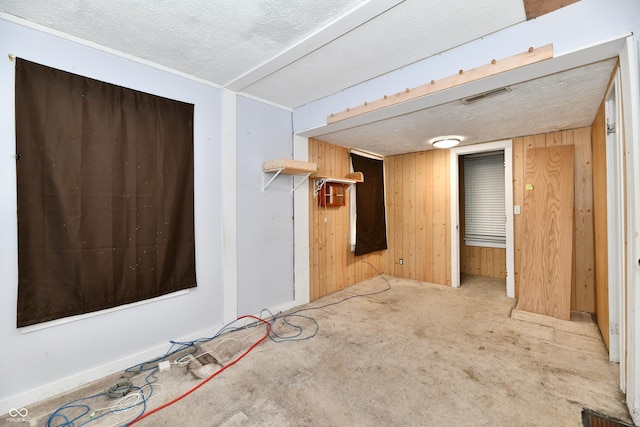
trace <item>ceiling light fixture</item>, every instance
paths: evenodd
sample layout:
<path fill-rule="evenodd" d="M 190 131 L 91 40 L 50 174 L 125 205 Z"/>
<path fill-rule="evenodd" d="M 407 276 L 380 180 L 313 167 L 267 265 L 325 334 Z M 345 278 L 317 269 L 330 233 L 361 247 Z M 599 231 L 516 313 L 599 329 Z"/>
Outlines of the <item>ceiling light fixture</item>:
<path fill-rule="evenodd" d="M 451 148 L 458 145 L 462 140 L 458 137 L 446 136 L 448 137 L 441 137 L 435 138 L 429 141 L 432 146 L 438 148 L 442 149 Z"/>

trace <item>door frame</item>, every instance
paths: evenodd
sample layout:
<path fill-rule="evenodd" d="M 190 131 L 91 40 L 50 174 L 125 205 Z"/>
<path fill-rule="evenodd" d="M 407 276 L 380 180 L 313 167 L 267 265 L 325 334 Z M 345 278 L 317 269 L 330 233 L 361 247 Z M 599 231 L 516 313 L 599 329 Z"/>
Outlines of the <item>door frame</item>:
<path fill-rule="evenodd" d="M 605 116 L 608 130 L 612 122 L 615 130 L 610 133 L 607 129 L 606 142 L 606 160 L 607 174 L 606 178 L 607 192 L 607 212 L 608 276 L 607 280 L 608 284 L 609 338 L 609 360 L 615 362 L 620 362 L 620 382 L 621 390 L 625 389 L 625 325 L 621 316 L 626 305 L 624 292 L 626 280 L 623 263 L 619 261 L 625 258 L 624 235 L 625 231 L 624 216 L 619 215 L 625 210 L 624 183 L 624 147 L 621 128 L 622 120 L 620 88 L 620 72 L 618 68 L 605 97 Z"/>
<path fill-rule="evenodd" d="M 451 236 L 451 286 L 455 288 L 460 287 L 460 229 L 459 224 L 460 220 L 459 203 L 459 158 L 461 155 L 503 150 L 505 162 L 505 203 L 506 225 L 506 295 L 511 298 L 515 298 L 514 259 L 513 177 L 512 139 L 492 142 L 463 146 L 450 149 L 450 194 Z"/>

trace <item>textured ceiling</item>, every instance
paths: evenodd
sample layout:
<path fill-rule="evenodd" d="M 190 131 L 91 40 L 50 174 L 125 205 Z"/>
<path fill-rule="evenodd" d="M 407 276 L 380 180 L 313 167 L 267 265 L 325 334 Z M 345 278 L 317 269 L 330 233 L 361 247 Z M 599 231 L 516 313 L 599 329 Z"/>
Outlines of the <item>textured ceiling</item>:
<path fill-rule="evenodd" d="M 94 1 L 78 0 L 53 1 L 48 0 L 0 0 L 0 10 L 28 20 L 95 43 L 205 79 L 223 86 L 240 75 L 266 61 L 308 34 L 351 9 L 363 0 L 325 0 L 312 2 L 305 0 L 107 0 Z"/>
<path fill-rule="evenodd" d="M 299 105 L 330 94 L 470 41 L 524 20 L 525 16 L 521 0 L 483 0 L 479 1 L 459 0 L 414 0 L 401 3 L 332 42 L 260 81 L 244 89 L 260 97 L 269 97 L 284 105 Z M 295 90 L 302 88 L 304 95 Z M 296 82 L 292 91 L 291 82 Z"/>
<path fill-rule="evenodd" d="M 525 20 L 523 0 L 274 0 L 64 0 L 0 0 L 0 10 L 56 30 L 255 96 L 285 107 L 294 108 L 416 61 Z"/>
<path fill-rule="evenodd" d="M 0 0 L 0 11 L 71 35 L 291 109 L 333 94 L 352 86 L 513 25 L 525 22 L 532 0 L 155 0 Z M 424 141 L 439 135 L 462 135 L 466 144 L 590 125 L 604 93 L 614 62 L 608 61 L 513 85 L 510 92 L 468 106 L 456 101 L 331 133 L 320 130 L 314 136 L 339 145 L 358 148 L 387 155 L 429 149 Z M 545 7 L 557 8 L 565 5 L 559 0 L 545 0 Z"/>
<path fill-rule="evenodd" d="M 581 127 L 590 126 L 595 116 L 616 60 L 612 59 L 510 86 L 510 91 L 469 104 L 464 104 L 459 100 L 385 120 L 332 133 L 319 135 L 315 138 L 340 145 L 349 140 L 348 147 L 361 149 L 384 155 L 390 155 L 431 149 L 429 139 L 439 135 L 454 135 L 462 137 L 463 145 Z"/>

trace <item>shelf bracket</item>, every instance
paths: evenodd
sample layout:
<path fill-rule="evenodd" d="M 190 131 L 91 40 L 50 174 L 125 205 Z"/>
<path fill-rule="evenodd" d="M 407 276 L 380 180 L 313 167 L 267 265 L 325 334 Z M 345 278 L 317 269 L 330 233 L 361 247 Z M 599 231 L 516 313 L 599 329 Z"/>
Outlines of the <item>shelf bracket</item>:
<path fill-rule="evenodd" d="M 325 184 L 327 180 L 326 178 L 317 178 L 319 179 L 315 179 L 314 186 L 314 197 L 317 197 L 318 194 L 322 188 Z"/>
<path fill-rule="evenodd" d="M 321 178 L 316 178 L 314 184 L 314 197 L 318 197 L 317 196 L 324 185 L 328 182 L 332 182 L 346 184 L 347 186 L 346 191 L 350 191 L 354 184 L 359 181 L 349 179 L 331 178 L 323 177 Z"/>
<path fill-rule="evenodd" d="M 280 174 L 284 169 L 285 168 L 281 168 L 276 171 L 275 172 L 269 181 L 265 184 L 264 185 L 264 180 L 265 172 L 262 173 L 262 177 L 263 183 L 262 192 L 264 193 L 265 191 L 269 186 Z"/>
<path fill-rule="evenodd" d="M 264 193 L 271 183 L 281 174 L 292 176 L 292 193 L 303 183 L 309 178 L 311 174 L 316 172 L 316 163 L 290 159 L 281 159 L 264 162 L 264 165 L 262 175 L 262 192 Z M 270 173 L 274 175 L 270 179 L 265 185 L 265 173 Z M 296 183 L 295 176 L 304 176 L 303 178 Z"/>
<path fill-rule="evenodd" d="M 262 179 L 263 185 L 262 190 L 263 194 L 269 186 L 284 170 L 284 168 L 282 168 L 272 172 L 262 172 Z M 293 189 L 291 191 L 293 192 L 309 178 L 312 172 L 302 174 L 292 175 L 295 184 L 295 176 L 300 176 L 304 175 L 302 179 L 300 179 L 298 183 L 294 185 Z M 273 175 L 265 185 L 265 173 L 273 173 Z"/>
<path fill-rule="evenodd" d="M 296 184 L 294 186 L 292 190 L 292 192 L 296 192 L 294 191 L 309 178 L 311 174 L 311 172 L 304 174 L 304 177 Z M 295 182 L 295 177 L 294 180 Z"/>

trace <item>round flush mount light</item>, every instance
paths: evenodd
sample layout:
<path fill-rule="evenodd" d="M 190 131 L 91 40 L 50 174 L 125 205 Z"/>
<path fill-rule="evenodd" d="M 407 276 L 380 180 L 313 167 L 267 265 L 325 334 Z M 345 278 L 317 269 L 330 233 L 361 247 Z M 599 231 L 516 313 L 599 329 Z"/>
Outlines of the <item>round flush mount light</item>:
<path fill-rule="evenodd" d="M 429 142 L 433 147 L 442 149 L 451 148 L 457 146 L 461 142 L 461 138 L 456 136 L 442 136 L 444 137 L 439 137 L 429 140 Z"/>

